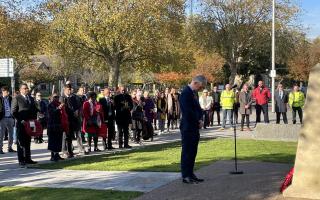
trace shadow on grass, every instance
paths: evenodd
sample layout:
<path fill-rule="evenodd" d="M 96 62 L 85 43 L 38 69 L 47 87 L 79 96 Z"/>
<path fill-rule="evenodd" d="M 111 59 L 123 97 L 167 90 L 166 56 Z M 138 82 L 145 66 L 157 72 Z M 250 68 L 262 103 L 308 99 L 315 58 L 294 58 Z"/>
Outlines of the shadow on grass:
<path fill-rule="evenodd" d="M 36 199 L 40 200 L 42 199 L 49 200 L 64 199 L 67 197 L 68 200 L 84 200 L 90 199 L 113 200 L 130 200 L 135 198 L 143 194 L 139 192 L 124 192 L 108 190 L 96 190 L 84 189 L 50 188 L 43 188 L 21 187 L 0 187 L 0 199 L 7 200 L 15 200 L 23 198 L 25 200 L 32 200 Z"/>
<path fill-rule="evenodd" d="M 112 154 L 89 156 L 77 159 L 67 160 L 62 162 L 56 163 L 41 164 L 33 167 L 35 168 L 48 169 L 66 169 L 87 170 L 120 171 L 124 168 L 121 166 L 114 166 L 107 168 L 108 163 L 113 162 L 119 165 L 131 165 L 124 170 L 133 171 L 171 172 L 180 172 L 180 156 L 181 146 L 180 142 L 173 142 L 175 143 L 162 144 L 144 147 L 123 152 L 119 152 Z M 240 140 L 243 149 L 239 148 L 238 157 L 239 160 L 253 160 L 266 162 L 289 163 L 293 163 L 295 158 L 295 151 L 286 151 L 285 147 L 282 146 L 283 154 L 280 149 L 278 154 L 277 149 L 283 143 L 270 142 L 266 142 L 265 146 L 275 145 L 275 148 L 263 149 L 260 141 L 252 141 Z M 211 139 L 204 139 L 200 141 L 198 155 L 196 163 L 196 169 L 206 166 L 216 161 L 223 160 L 234 160 L 233 141 L 229 139 L 220 139 L 215 142 Z M 157 154 L 153 153 L 159 153 L 159 159 L 164 159 L 163 162 L 159 162 Z M 290 144 L 290 148 L 295 148 L 294 145 Z M 153 163 L 149 163 L 154 160 L 156 161 Z"/>

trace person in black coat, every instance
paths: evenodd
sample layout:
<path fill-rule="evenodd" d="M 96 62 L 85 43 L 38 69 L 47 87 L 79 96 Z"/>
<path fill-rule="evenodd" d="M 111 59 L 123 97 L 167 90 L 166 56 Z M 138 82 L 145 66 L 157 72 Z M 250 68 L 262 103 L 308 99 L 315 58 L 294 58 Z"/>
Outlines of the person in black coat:
<path fill-rule="evenodd" d="M 51 101 L 48 106 L 48 122 L 47 126 L 48 142 L 48 148 L 51 152 L 51 161 L 56 161 L 63 160 L 58 153 L 62 151 L 63 132 L 61 120 L 61 110 L 63 106 L 64 105 L 59 102 L 59 95 L 55 94 L 53 94 L 51 98 Z"/>
<path fill-rule="evenodd" d="M 131 148 L 128 143 L 129 141 L 129 124 L 132 124 L 131 119 L 131 111 L 133 108 L 133 104 L 131 96 L 127 94 L 125 89 L 123 86 L 119 88 L 120 94 L 116 95 L 114 99 L 114 101 L 116 112 L 116 122 L 118 127 L 119 135 L 119 148 Z"/>
<path fill-rule="evenodd" d="M 288 95 L 283 89 L 283 85 L 280 83 L 278 86 L 278 88 L 275 93 L 275 103 L 276 119 L 276 123 L 279 124 L 280 122 L 280 117 L 282 114 L 283 118 L 284 124 L 288 124 L 287 115 L 287 108 L 289 99 Z"/>
<path fill-rule="evenodd" d="M 0 98 L 0 154 L 4 154 L 3 149 L 3 140 L 5 136 L 6 133 L 8 133 L 8 152 L 15 152 L 12 147 L 14 138 L 13 137 L 14 120 L 11 114 L 12 97 L 10 96 L 9 89 L 7 86 L 1 87 L 2 95 Z"/>
<path fill-rule="evenodd" d="M 107 145 L 105 140 L 104 138 L 104 143 L 105 149 L 111 150 L 115 148 L 112 145 L 112 141 L 115 135 L 115 112 L 114 103 L 111 97 L 110 89 L 107 87 L 105 87 L 103 93 L 104 93 L 104 97 L 99 99 L 99 102 L 102 106 L 104 114 L 104 124 L 105 122 L 108 128 Z"/>
<path fill-rule="evenodd" d="M 28 120 L 35 119 L 37 118 L 37 114 L 38 110 L 35 104 L 35 102 L 33 98 L 27 93 L 29 93 L 29 89 L 27 85 L 28 84 L 21 84 L 20 89 L 20 95 L 17 95 L 12 101 L 12 106 L 11 111 L 14 118 L 16 119 L 17 123 L 17 147 L 19 166 L 23 167 L 27 164 L 35 164 L 38 162 L 34 162 L 31 158 L 31 153 L 30 149 L 31 137 L 27 134 L 25 130 L 24 125 Z"/>
<path fill-rule="evenodd" d="M 217 86 L 214 86 L 212 94 L 213 103 L 212 104 L 212 111 L 210 115 L 211 126 L 213 126 L 214 118 L 214 112 L 216 112 L 218 124 L 219 127 L 220 125 L 220 111 L 221 107 L 220 102 L 220 94 L 217 89 Z"/>
<path fill-rule="evenodd" d="M 182 179 L 183 183 L 190 184 L 196 183 L 205 181 L 203 179 L 199 179 L 194 173 L 194 166 L 197 153 L 198 145 L 200 137 L 199 129 L 201 129 L 203 125 L 202 116 L 203 113 L 199 103 L 197 92 L 203 89 L 206 85 L 207 81 L 205 77 L 201 75 L 197 75 L 199 76 L 194 77 L 192 81 L 182 92 L 179 100 L 181 109 L 182 116 L 181 121 L 180 128 L 182 140 L 181 167 Z"/>
<path fill-rule="evenodd" d="M 81 121 L 80 117 L 81 113 L 81 108 L 82 106 L 77 96 L 71 93 L 72 88 L 70 84 L 66 84 L 64 87 L 64 94 L 60 99 L 60 103 L 64 104 L 65 106 L 66 112 L 68 116 L 69 127 L 69 131 L 70 132 L 66 133 L 66 137 L 67 149 L 68 153 L 67 157 L 70 158 L 74 157 L 72 142 L 72 140 L 76 138 L 80 151 L 80 153 L 86 154 L 88 152 L 85 152 L 82 142 L 81 133 Z"/>
<path fill-rule="evenodd" d="M 42 101 L 42 94 L 39 92 L 37 92 L 36 95 L 35 103 L 39 111 L 37 115 L 37 118 L 39 122 L 40 122 L 43 129 L 46 129 L 47 127 L 47 114 L 48 110 L 47 105 L 43 99 Z M 36 144 L 37 143 L 43 143 L 43 134 L 42 136 L 36 137 L 34 139 Z"/>

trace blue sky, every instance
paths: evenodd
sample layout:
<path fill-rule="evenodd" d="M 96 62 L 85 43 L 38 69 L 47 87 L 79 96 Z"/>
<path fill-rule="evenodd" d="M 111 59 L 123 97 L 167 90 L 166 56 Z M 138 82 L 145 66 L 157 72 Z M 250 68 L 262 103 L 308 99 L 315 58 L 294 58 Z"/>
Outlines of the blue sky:
<path fill-rule="evenodd" d="M 302 9 L 302 14 L 300 18 L 299 16 L 299 21 L 303 26 L 307 35 L 308 38 L 313 39 L 319 36 L 320 36 L 320 0 L 296 0 L 299 6 L 300 5 Z M 44 0 L 24 0 L 24 6 L 33 5 L 43 1 Z M 193 0 L 194 4 L 195 4 L 194 7 L 197 7 L 197 0 Z M 196 8 L 194 8 L 194 9 L 196 13 Z M 260 1 L 262 0 L 258 0 L 256 1 Z M 190 3 L 191 0 L 189 0 Z"/>
<path fill-rule="evenodd" d="M 307 34 L 308 38 L 313 39 L 319 36 L 320 36 L 320 0 L 300 0 L 300 4 L 302 9 L 302 15 L 300 18 L 301 22 L 306 29 L 305 31 Z"/>

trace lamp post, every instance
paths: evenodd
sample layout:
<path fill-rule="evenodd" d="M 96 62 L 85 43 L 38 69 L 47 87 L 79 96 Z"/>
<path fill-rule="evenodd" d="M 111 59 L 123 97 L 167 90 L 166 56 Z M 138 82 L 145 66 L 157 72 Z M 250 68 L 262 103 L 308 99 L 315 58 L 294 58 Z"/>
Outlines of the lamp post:
<path fill-rule="evenodd" d="M 270 75 L 272 79 L 271 87 L 272 95 L 272 112 L 275 112 L 275 100 L 274 96 L 275 92 L 275 79 L 276 75 L 275 64 L 275 0 L 273 0 L 272 5 L 272 69 Z"/>

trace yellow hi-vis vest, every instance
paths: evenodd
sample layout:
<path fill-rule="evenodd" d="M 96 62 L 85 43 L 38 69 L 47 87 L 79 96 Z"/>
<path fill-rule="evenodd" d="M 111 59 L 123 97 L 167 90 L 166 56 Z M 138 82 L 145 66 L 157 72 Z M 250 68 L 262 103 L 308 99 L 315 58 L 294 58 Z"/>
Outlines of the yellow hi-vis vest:
<path fill-rule="evenodd" d="M 223 90 L 225 91 L 222 91 L 220 99 L 220 103 L 222 107 L 222 109 L 233 109 L 233 106 L 235 102 L 235 94 L 232 90 L 226 91 L 228 90 Z"/>
<path fill-rule="evenodd" d="M 305 103 L 305 98 L 303 92 L 299 91 L 297 92 L 291 92 L 289 95 L 289 103 L 290 107 L 303 107 Z"/>

